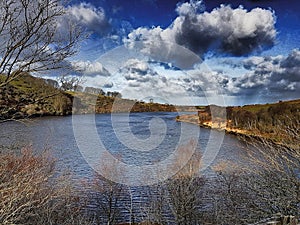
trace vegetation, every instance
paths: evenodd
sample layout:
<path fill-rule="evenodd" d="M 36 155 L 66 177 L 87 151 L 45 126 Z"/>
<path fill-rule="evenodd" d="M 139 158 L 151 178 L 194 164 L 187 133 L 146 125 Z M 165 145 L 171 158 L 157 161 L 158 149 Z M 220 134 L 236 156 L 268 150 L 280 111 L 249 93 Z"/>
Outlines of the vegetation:
<path fill-rule="evenodd" d="M 252 130 L 257 130 L 264 133 L 274 133 L 274 127 L 283 126 L 290 126 L 295 122 L 299 121 L 300 117 L 300 100 L 292 100 L 294 101 L 279 102 L 274 104 L 256 105 L 248 105 L 241 107 L 227 107 L 227 118 L 229 121 L 229 126 L 243 129 Z"/>
<path fill-rule="evenodd" d="M 23 73 L 21 77 L 16 78 L 4 87 L 0 88 L 0 104 L 1 102 L 0 111 L 1 113 L 0 120 L 20 119 L 25 118 L 37 116 L 56 115 L 66 115 L 71 113 L 72 109 L 72 96 L 67 94 L 52 86 L 47 83 L 44 79 L 38 78 L 33 77 L 26 73 Z M 5 79 L 5 76 L 0 76 L 0 81 Z"/>
<path fill-rule="evenodd" d="M 272 216 L 277 213 L 299 217 L 300 191 L 299 167 L 300 163 L 299 134 L 300 129 L 299 110 L 299 100 L 272 104 L 224 108 L 216 106 L 201 107 L 198 120 L 209 121 L 214 117 L 219 122 L 226 115 L 227 128 L 247 130 L 248 134 L 259 133 L 259 136 L 243 135 L 242 138 L 248 143 L 246 165 L 237 165 L 232 162 L 222 162 L 214 167 L 215 177 L 206 177 L 198 173 L 202 155 L 196 153 L 188 164 L 173 177 L 155 185 L 147 187 L 130 187 L 115 183 L 97 174 L 90 180 L 85 181 L 86 187 L 82 193 L 74 189 L 69 182 L 71 177 L 55 175 L 55 161 L 45 153 L 38 155 L 33 154 L 30 147 L 23 148 L 19 154 L 10 153 L 6 150 L 0 153 L 0 224 L 120 224 L 124 222 L 135 224 L 176 224 L 180 225 L 209 224 L 246 224 L 253 223 Z M 120 95 L 107 96 L 102 93 L 90 93 L 59 90 L 46 80 L 23 74 L 1 89 L 1 119 L 19 118 L 43 115 L 63 115 L 77 109 L 79 113 L 95 112 L 100 113 L 135 111 L 175 111 L 175 106 L 153 103 L 137 102 L 120 98 Z M 112 175 L 111 165 L 106 165 L 104 160 L 100 165 L 108 167 L 104 170 L 111 176 L 123 176 L 124 170 Z M 188 146 L 182 146 L 187 149 L 193 145 L 192 141 Z M 6 79 L 3 75 L 0 79 Z"/>
<path fill-rule="evenodd" d="M 55 170 L 55 161 L 46 153 L 39 155 L 34 155 L 30 147 L 21 149 L 20 154 L 6 153 L 0 153 L 0 224 L 29 224 L 33 225 L 48 224 L 83 224 L 78 216 L 80 208 L 77 200 L 71 187 L 68 183 L 67 177 L 53 177 Z"/>
<path fill-rule="evenodd" d="M 273 214 L 286 215 L 292 215 L 299 219 L 300 217 L 300 179 L 299 175 L 300 167 L 300 132 L 300 100 L 291 101 L 260 105 L 249 105 L 241 107 L 230 107 L 208 106 L 201 109 L 198 114 L 193 116 L 189 115 L 178 118 L 180 120 L 213 127 L 213 123 L 216 123 L 215 127 L 219 129 L 225 129 L 230 132 L 234 132 L 240 138 L 248 144 L 247 148 L 242 149 L 248 153 L 241 166 L 233 162 L 221 162 L 213 168 L 216 174 L 215 180 L 208 180 L 208 187 L 204 192 L 204 196 L 210 196 L 209 200 L 204 204 L 206 208 L 203 215 L 203 223 L 218 224 L 250 224 L 267 218 L 271 218 Z M 226 122 L 226 126 L 220 128 L 220 122 L 224 122 L 224 118 Z M 290 224 L 297 224 L 295 221 Z M 279 224 L 289 224 L 283 222 Z"/>
<path fill-rule="evenodd" d="M 35 155 L 30 145 L 16 152 L 0 149 L 0 224 L 28 224 L 32 225 L 49 224 L 103 224 L 112 225 L 126 222 L 130 224 L 168 224 L 185 225 L 208 224 L 246 224 L 253 223 L 277 213 L 300 217 L 300 149 L 299 145 L 300 117 L 300 100 L 272 104 L 222 108 L 217 106 L 198 107 L 200 113 L 196 116 L 199 123 L 216 122 L 219 128 L 225 122 L 225 129 L 247 131 L 243 138 L 250 145 L 247 149 L 248 157 L 244 166 L 236 165 L 232 162 L 222 162 L 213 167 L 215 177 L 204 177 L 199 171 L 202 156 L 197 152 L 178 173 L 165 181 L 149 187 L 130 187 L 112 182 L 105 177 L 122 176 L 125 171 L 113 171 L 114 165 L 105 165 L 105 157 L 100 164 L 108 176 L 95 175 L 92 179 L 85 181 L 86 188 L 80 191 L 72 187 L 69 176 L 56 173 L 54 159 L 45 152 Z M 105 92 L 90 87 L 84 92 L 74 92 L 82 89 L 79 85 L 77 78 L 61 76 L 61 90 L 55 82 L 34 77 L 29 75 L 46 71 L 71 67 L 66 60 L 76 52 L 77 44 L 84 36 L 80 27 L 70 21 L 66 21 L 64 8 L 59 0 L 30 1 L 26 0 L 0 1 L 0 120 L 4 121 L 44 115 L 65 115 L 73 113 L 90 113 L 175 111 L 175 106 L 122 99 L 119 92 Z M 59 30 L 59 25 L 66 26 L 63 35 Z M 194 143 L 181 147 L 187 151 Z M 182 164 L 174 162 L 175 167 Z M 179 160 L 184 160 L 184 153 Z"/>
<path fill-rule="evenodd" d="M 157 112 L 161 111 L 170 112 L 175 112 L 176 110 L 175 106 L 166 104 L 152 103 L 148 103 L 141 101 L 126 99 L 121 98 L 119 94 L 111 96 L 99 94 L 100 95 L 83 92 L 81 93 L 77 92 L 73 92 L 69 94 L 72 94 L 76 98 L 73 110 L 76 113 L 111 113 L 134 112 Z M 118 93 L 117 91 L 113 93 Z"/>
<path fill-rule="evenodd" d="M 232 162 L 224 162 L 214 167 L 218 175 L 220 187 L 217 192 L 223 197 L 217 199 L 220 211 L 218 214 L 220 220 L 228 224 L 232 223 L 237 224 L 246 224 L 252 222 L 253 218 L 260 219 L 271 216 L 277 213 L 284 215 L 292 215 L 299 219 L 300 217 L 300 179 L 299 175 L 300 167 L 300 156 L 299 139 L 300 123 L 296 123 L 290 128 L 290 122 L 275 128 L 275 132 L 286 138 L 282 139 L 280 144 L 276 143 L 268 137 L 261 137 L 241 136 L 249 145 L 247 149 L 247 157 L 245 161 L 248 165 L 237 165 Z M 226 207 L 226 213 L 223 211 Z M 224 208 L 224 201 L 226 204 Z"/>
<path fill-rule="evenodd" d="M 278 143 L 283 143 L 285 140 L 291 137 L 281 130 L 285 129 L 292 130 L 299 124 L 300 118 L 300 100 L 294 100 L 290 101 L 281 101 L 277 103 L 257 105 L 249 105 L 233 107 L 222 107 L 211 105 L 205 107 L 198 111 L 198 116 L 183 116 L 177 120 L 188 121 L 192 119 L 198 124 L 215 128 L 224 129 L 230 132 L 238 134 L 243 134 L 253 136 L 269 138 L 269 139 Z M 300 132 L 296 130 L 295 132 Z"/>

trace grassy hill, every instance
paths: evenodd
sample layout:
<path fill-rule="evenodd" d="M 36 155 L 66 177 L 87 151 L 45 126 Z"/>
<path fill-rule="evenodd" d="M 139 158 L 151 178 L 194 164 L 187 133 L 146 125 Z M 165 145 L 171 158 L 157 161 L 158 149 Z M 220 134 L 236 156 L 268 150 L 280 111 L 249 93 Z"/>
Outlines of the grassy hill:
<path fill-rule="evenodd" d="M 98 95 L 86 93 L 78 92 L 67 92 L 74 97 L 74 102 L 73 107 L 74 113 L 80 113 L 78 114 L 87 113 L 110 113 L 133 112 L 163 112 L 161 111 L 170 112 L 175 112 L 176 110 L 175 106 L 167 104 L 151 103 L 147 103 L 142 101 L 138 101 L 116 97 L 110 97 L 102 95 Z"/>
<path fill-rule="evenodd" d="M 88 113 L 100 113 L 123 112 L 151 112 L 166 111 L 171 112 L 177 110 L 173 105 L 154 103 L 148 103 L 115 97 L 78 92 L 69 91 L 65 92 L 50 85 L 43 79 L 34 77 L 28 74 L 24 74 L 19 78 L 13 81 L 8 85 L 0 89 L 0 120 L 15 119 L 27 118 L 41 116 L 67 115 L 72 114 L 72 112 L 81 114 Z M 6 78 L 2 75 L 0 75 L 0 81 Z"/>
<path fill-rule="evenodd" d="M 300 99 L 287 101 L 280 101 L 276 103 L 268 104 L 260 104 L 229 107 L 222 107 L 213 105 L 198 107 L 198 114 L 194 115 L 184 115 L 177 117 L 178 121 L 193 123 L 201 126 L 225 130 L 232 133 L 239 134 L 264 137 L 272 140 L 276 142 L 281 142 L 292 137 L 295 138 L 299 137 L 300 133 Z M 291 133 L 288 136 L 287 131 Z"/>
<path fill-rule="evenodd" d="M 39 116 L 52 115 L 67 115 L 71 113 L 72 109 L 72 96 L 47 84 L 44 79 L 33 77 L 28 74 L 24 74 L 19 78 L 13 81 L 9 84 L 4 87 L 0 88 L 0 110 L 1 114 L 0 118 L 1 120 L 10 119 L 15 119 Z M 5 78 L 2 74 L 0 77 L 0 81 Z"/>
<path fill-rule="evenodd" d="M 277 103 L 268 104 L 252 105 L 247 105 L 240 107 L 227 107 L 227 118 L 229 122 L 228 126 L 241 128 L 242 129 L 252 130 L 255 129 L 259 130 L 263 132 L 272 132 L 272 128 L 278 126 L 284 125 L 288 126 L 297 123 L 300 119 L 300 99 L 295 100 L 287 101 L 280 101 Z"/>

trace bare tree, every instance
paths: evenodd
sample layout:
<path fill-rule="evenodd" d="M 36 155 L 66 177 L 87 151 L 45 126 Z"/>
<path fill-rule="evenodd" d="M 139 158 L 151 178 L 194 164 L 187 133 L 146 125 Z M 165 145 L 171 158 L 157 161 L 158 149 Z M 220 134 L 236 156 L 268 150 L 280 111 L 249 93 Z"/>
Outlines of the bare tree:
<path fill-rule="evenodd" d="M 90 200 L 95 207 L 95 216 L 94 214 L 95 219 L 99 224 L 103 224 L 112 225 L 117 223 L 117 219 L 121 216 L 123 205 L 122 207 L 122 202 L 125 198 L 126 192 L 125 186 L 114 182 L 96 173 L 95 176 L 90 187 L 89 196 Z"/>
<path fill-rule="evenodd" d="M 1 80 L 0 87 L 2 87 L 20 76 L 25 72 L 32 73 L 38 73 L 46 71 L 65 68 L 69 68 L 70 66 L 66 59 L 76 53 L 77 45 L 80 40 L 84 37 L 82 29 L 66 17 L 66 11 L 60 0 L 45 0 L 41 1 L 21 0 L 11 0 L 7 1 L 0 1 L 0 74 L 5 74 L 5 78 Z"/>
<path fill-rule="evenodd" d="M 0 153 L 0 224 L 30 224 L 34 225 L 43 224 L 83 224 L 83 217 L 81 217 L 80 208 L 77 204 L 77 197 L 71 197 L 75 195 L 73 190 L 67 181 L 69 180 L 66 176 L 53 178 L 55 162 L 46 152 L 40 155 L 34 155 L 30 147 L 26 147 L 22 151 L 20 155 L 10 153 L 10 154 Z"/>
<path fill-rule="evenodd" d="M 77 88 L 82 81 L 82 77 L 74 76 L 67 76 L 63 75 L 59 77 L 59 82 L 61 85 L 61 89 L 64 91 L 76 91 L 77 89 Z"/>
<path fill-rule="evenodd" d="M 258 179 L 254 174 L 239 165 L 229 161 L 222 161 L 213 167 L 213 168 L 217 175 L 208 189 L 210 205 L 211 205 L 210 210 L 206 214 L 207 220 L 214 224 L 248 224 L 251 222 L 256 222 L 268 215 L 265 211 L 260 209 L 263 202 L 258 197 L 256 191 L 251 190 L 251 187 L 257 187 L 253 182 Z"/>
<path fill-rule="evenodd" d="M 143 191 L 147 194 L 146 200 L 149 201 L 141 208 L 144 216 L 144 220 L 154 224 L 167 224 L 190 225 L 200 224 L 202 220 L 201 216 L 202 216 L 201 210 L 202 202 L 203 186 L 205 183 L 205 178 L 200 174 L 201 156 L 198 151 L 194 152 L 196 145 L 195 141 L 192 140 L 184 146 L 179 147 L 178 151 L 182 153 L 178 158 L 167 166 L 172 171 L 178 171 L 174 176 L 169 178 L 165 177 L 161 177 L 160 171 L 153 171 L 160 180 L 166 180 L 146 188 L 148 189 Z M 192 158 L 188 157 L 192 155 Z"/>
<path fill-rule="evenodd" d="M 247 224 L 256 222 L 273 216 L 274 214 L 289 215 L 295 216 L 296 218 L 300 218 L 300 180 L 299 173 L 300 165 L 299 138 L 300 124 L 298 120 L 289 116 L 289 119 L 285 118 L 285 122 L 281 121 L 276 122 L 277 126 L 273 128 L 273 132 L 276 133 L 277 140 L 271 139 L 267 137 L 242 137 L 248 143 L 246 165 L 236 165 L 232 162 L 226 163 L 222 162 L 214 168 L 217 173 L 217 180 L 216 185 L 211 193 L 214 201 L 214 206 L 211 212 L 210 218 L 214 218 L 213 223 L 222 224 Z"/>
<path fill-rule="evenodd" d="M 181 225 L 192 225 L 199 224 L 201 218 L 201 214 L 199 208 L 201 204 L 202 187 L 205 183 L 205 178 L 200 175 L 199 170 L 200 172 L 201 156 L 199 152 L 195 152 L 192 157 L 184 167 L 180 169 L 178 173 L 173 177 L 169 179 L 166 183 L 167 191 L 167 196 L 169 203 L 170 210 L 174 217 L 176 224 Z M 191 151 L 191 149 L 195 149 L 196 142 L 192 141 L 186 146 L 183 146 L 183 152 Z M 175 170 L 179 166 L 186 161 L 185 155 L 181 155 L 183 156 L 173 165 Z"/>
<path fill-rule="evenodd" d="M 254 167 L 254 171 L 256 175 L 256 183 L 252 181 L 254 187 L 258 187 L 253 189 L 259 195 L 269 199 L 265 203 L 264 209 L 268 209 L 269 213 L 280 213 L 284 215 L 292 215 L 300 217 L 300 179 L 299 175 L 300 167 L 300 149 L 299 144 L 300 138 L 300 121 L 295 117 L 288 117 L 284 123 L 277 121 L 278 125 L 274 128 L 274 132 L 277 133 L 278 140 L 276 141 L 265 138 L 251 138 L 247 140 L 250 145 L 248 152 L 249 158 Z"/>

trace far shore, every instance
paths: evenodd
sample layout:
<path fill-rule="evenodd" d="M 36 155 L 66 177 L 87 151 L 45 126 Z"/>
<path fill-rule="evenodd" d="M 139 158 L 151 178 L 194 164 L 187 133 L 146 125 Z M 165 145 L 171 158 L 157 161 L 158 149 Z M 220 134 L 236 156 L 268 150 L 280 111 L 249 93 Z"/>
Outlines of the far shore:
<path fill-rule="evenodd" d="M 213 129 L 217 130 L 224 131 L 227 133 L 238 135 L 247 136 L 259 137 L 259 135 L 258 134 L 254 134 L 247 130 L 245 130 L 234 128 L 227 127 L 227 122 L 211 122 L 213 121 L 205 122 L 201 123 L 197 114 L 183 114 L 185 115 L 181 115 L 176 118 L 176 121 L 181 122 L 189 123 L 197 125 L 204 128 Z"/>

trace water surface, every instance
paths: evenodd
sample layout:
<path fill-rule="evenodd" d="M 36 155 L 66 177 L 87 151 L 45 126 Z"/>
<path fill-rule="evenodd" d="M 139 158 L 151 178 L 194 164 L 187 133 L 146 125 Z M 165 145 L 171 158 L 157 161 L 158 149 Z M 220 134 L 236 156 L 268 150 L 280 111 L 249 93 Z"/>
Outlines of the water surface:
<path fill-rule="evenodd" d="M 82 155 L 80 150 L 77 145 L 73 129 L 73 124 L 74 120 L 82 127 L 82 131 L 87 131 L 91 129 L 89 122 L 94 119 L 98 136 L 105 147 L 111 154 L 129 165 L 152 165 L 170 156 L 176 147 L 178 147 L 181 134 L 182 122 L 176 122 L 174 118 L 179 114 L 171 113 L 162 112 L 160 113 L 131 113 L 128 120 L 127 114 L 113 114 L 113 123 L 111 114 L 85 115 L 74 115 L 72 123 L 72 116 L 64 117 L 47 117 L 34 119 L 30 122 L 26 124 L 15 122 L 4 123 L 0 125 L 1 143 L 5 145 L 18 142 L 23 145 L 27 144 L 31 144 L 36 152 L 40 152 L 45 149 L 49 149 L 51 153 L 57 160 L 57 170 L 60 171 L 68 170 L 73 173 L 75 182 L 80 182 L 81 179 L 91 177 L 93 170 Z M 237 161 L 243 158 L 244 154 L 243 149 L 243 143 L 233 135 L 225 134 L 217 156 L 213 163 L 213 165 L 223 160 Z M 184 124 L 185 128 L 192 134 L 199 130 L 199 136 L 190 135 L 197 141 L 197 150 L 204 151 L 208 144 L 219 142 L 220 134 L 216 131 L 199 127 L 192 124 Z M 133 149 L 122 142 L 119 137 L 126 139 L 127 135 L 136 137 L 141 140 L 149 139 L 153 135 L 153 140 L 160 140 L 154 146 L 150 146 L 147 151 L 139 151 L 138 148 L 144 148 L 138 145 L 137 149 Z M 153 118 L 159 118 L 160 123 L 164 126 L 157 125 L 159 129 L 152 127 L 152 134 L 149 125 Z M 85 143 L 89 148 L 93 149 L 95 144 L 91 142 Z"/>

